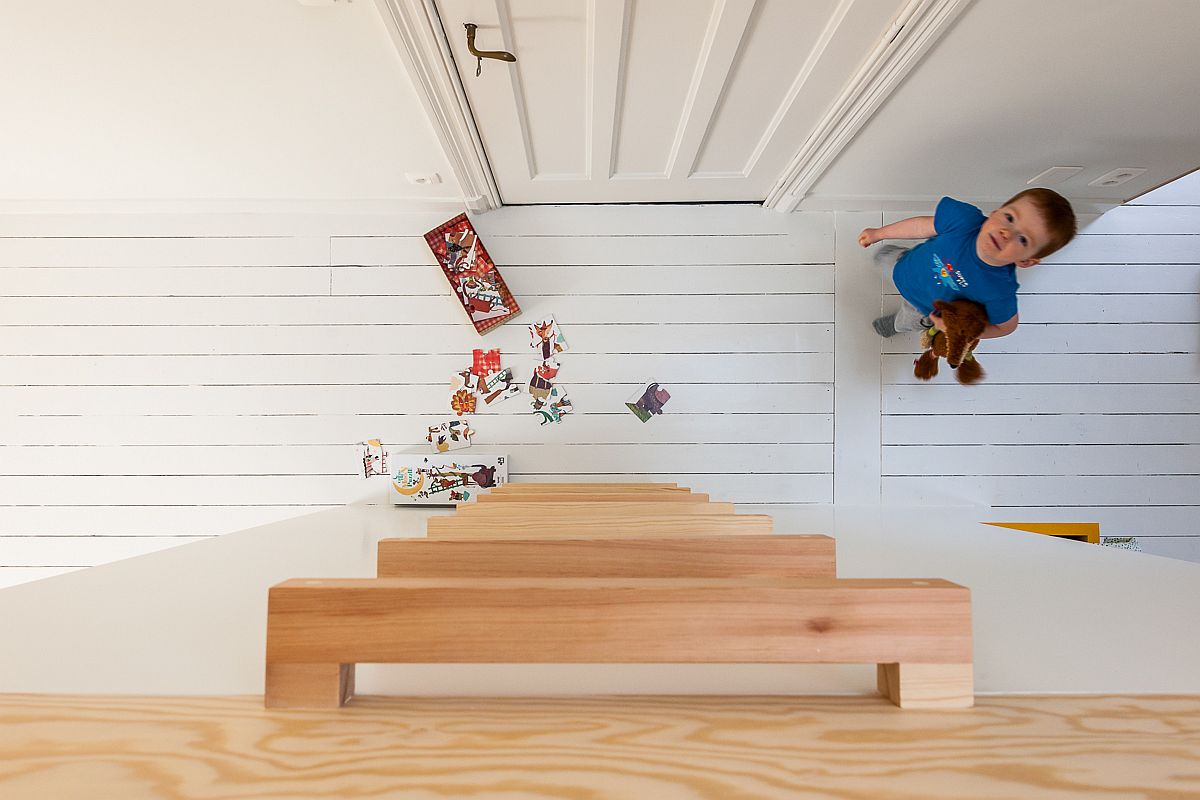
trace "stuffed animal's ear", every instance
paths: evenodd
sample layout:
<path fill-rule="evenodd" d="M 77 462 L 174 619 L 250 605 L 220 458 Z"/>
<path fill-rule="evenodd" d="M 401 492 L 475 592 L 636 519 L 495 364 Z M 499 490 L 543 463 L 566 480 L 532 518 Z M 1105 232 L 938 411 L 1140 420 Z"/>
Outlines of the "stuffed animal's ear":
<path fill-rule="evenodd" d="M 938 356 L 934 354 L 932 350 L 927 350 L 918 359 L 914 361 L 914 376 L 921 380 L 930 380 L 938 374 Z"/>
<path fill-rule="evenodd" d="M 956 378 L 962 384 L 966 385 L 973 384 L 983 379 L 985 375 L 984 371 L 977 360 L 973 358 L 964 361 L 956 370 Z"/>

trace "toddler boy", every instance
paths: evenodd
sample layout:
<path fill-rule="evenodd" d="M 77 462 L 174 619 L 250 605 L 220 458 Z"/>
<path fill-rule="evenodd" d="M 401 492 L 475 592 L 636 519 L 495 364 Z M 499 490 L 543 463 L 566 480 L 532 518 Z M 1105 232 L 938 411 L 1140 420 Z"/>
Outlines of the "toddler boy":
<path fill-rule="evenodd" d="M 989 323 L 980 338 L 994 338 L 1011 334 L 1018 326 L 1016 268 L 1030 268 L 1068 243 L 1076 233 L 1076 218 L 1068 201 L 1052 190 L 1037 188 L 1022 191 L 986 216 L 975 206 L 943 196 L 933 216 L 913 217 L 878 228 L 864 228 L 857 241 L 865 247 L 885 239 L 927 239 L 911 249 L 891 245 L 883 247 L 874 255 L 879 266 L 890 269 L 890 275 L 901 297 L 901 308 L 894 314 L 875 319 L 873 326 L 882 337 L 934 327 L 945 329 L 939 316 L 931 314 L 934 300 L 970 299 L 985 307 Z"/>

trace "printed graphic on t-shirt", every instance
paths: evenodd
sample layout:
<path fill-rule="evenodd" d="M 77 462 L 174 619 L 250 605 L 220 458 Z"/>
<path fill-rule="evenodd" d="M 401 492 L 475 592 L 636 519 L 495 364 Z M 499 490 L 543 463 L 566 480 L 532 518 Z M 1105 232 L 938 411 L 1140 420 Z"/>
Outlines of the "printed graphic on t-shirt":
<path fill-rule="evenodd" d="M 938 255 L 934 252 L 933 257 L 934 264 L 933 271 L 936 280 L 956 291 L 960 291 L 969 285 L 967 281 L 959 271 L 955 269 L 951 263 L 942 261 Z"/>

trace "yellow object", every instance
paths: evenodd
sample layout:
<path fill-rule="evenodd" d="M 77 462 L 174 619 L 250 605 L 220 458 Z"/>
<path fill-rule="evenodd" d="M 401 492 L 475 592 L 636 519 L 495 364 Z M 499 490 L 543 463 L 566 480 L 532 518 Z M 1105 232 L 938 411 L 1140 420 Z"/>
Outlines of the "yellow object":
<path fill-rule="evenodd" d="M 1054 522 L 1048 523 L 1016 523 L 988 522 L 983 524 L 1080 541 L 1096 544 L 1100 542 L 1100 524 L 1095 522 L 1079 523 Z"/>

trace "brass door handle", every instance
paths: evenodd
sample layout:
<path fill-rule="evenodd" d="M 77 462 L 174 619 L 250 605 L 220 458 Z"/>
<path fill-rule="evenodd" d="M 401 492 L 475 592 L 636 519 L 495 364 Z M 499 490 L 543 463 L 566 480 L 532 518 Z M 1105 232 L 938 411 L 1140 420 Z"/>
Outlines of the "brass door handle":
<path fill-rule="evenodd" d="M 482 62 L 483 58 L 495 59 L 507 62 L 514 62 L 517 60 L 515 55 L 507 51 L 486 51 L 478 50 L 475 45 L 475 38 L 478 25 L 471 23 L 465 23 L 467 46 L 470 53 L 477 58 L 477 65 L 476 78 L 481 74 Z"/>

